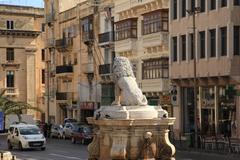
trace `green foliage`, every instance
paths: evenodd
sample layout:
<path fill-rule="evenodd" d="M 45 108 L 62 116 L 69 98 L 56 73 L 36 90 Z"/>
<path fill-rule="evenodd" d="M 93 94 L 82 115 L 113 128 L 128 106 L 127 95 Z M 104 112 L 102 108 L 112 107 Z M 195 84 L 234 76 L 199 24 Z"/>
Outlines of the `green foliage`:
<path fill-rule="evenodd" d="M 38 108 L 34 107 L 27 103 L 18 101 L 13 101 L 8 98 L 4 96 L 4 94 L 6 90 L 5 89 L 1 91 L 0 92 L 0 111 L 4 113 L 5 117 L 7 115 L 14 114 L 18 116 L 19 120 L 20 123 L 21 121 L 21 116 L 20 116 L 24 110 L 34 110 L 39 112 L 43 112 Z"/>

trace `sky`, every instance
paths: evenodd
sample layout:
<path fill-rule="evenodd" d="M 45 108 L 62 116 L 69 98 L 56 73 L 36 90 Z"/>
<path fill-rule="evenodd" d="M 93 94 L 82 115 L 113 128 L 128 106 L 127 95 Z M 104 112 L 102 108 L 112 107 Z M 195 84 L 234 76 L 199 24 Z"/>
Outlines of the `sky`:
<path fill-rule="evenodd" d="M 31 6 L 36 7 L 42 7 L 43 9 L 44 5 L 44 4 L 43 0 L 0 0 L 0 4 L 4 4 L 17 5 Z"/>

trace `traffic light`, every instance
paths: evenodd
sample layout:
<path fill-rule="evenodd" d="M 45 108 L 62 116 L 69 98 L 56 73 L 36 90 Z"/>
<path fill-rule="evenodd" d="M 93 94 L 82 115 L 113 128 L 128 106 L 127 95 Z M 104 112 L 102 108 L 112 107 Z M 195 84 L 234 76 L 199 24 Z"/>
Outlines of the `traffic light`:
<path fill-rule="evenodd" d="M 177 97 L 178 91 L 177 90 L 177 86 L 173 85 L 171 88 L 170 92 L 171 96 L 171 101 L 172 105 L 177 105 Z"/>

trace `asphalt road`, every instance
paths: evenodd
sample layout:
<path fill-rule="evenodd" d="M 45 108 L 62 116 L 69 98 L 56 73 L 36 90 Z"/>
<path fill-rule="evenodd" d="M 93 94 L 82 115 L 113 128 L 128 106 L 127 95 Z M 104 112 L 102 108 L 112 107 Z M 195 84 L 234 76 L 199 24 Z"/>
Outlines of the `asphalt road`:
<path fill-rule="evenodd" d="M 87 150 L 87 145 L 76 144 L 72 144 L 70 140 L 66 140 L 48 139 L 46 151 L 34 150 L 29 150 L 23 151 L 13 150 L 12 153 L 17 156 L 17 160 L 87 160 L 88 155 Z M 240 160 L 240 154 L 238 155 L 226 154 L 217 154 L 201 152 L 178 151 L 177 151 L 176 158 L 176 160 Z M 7 149 L 6 142 L 5 144 L 6 140 L 5 136 L 4 138 L 0 136 L 0 149 L 5 150 Z"/>
<path fill-rule="evenodd" d="M 87 160 L 87 145 L 76 144 L 72 144 L 70 140 L 64 140 L 52 139 L 48 139 L 47 142 L 47 146 L 45 151 L 37 150 L 28 150 L 20 151 L 16 149 L 15 149 L 11 151 L 13 155 L 16 155 L 17 159 L 18 160 Z M 6 150 L 8 148 L 7 147 L 3 139 L 0 139 L 1 144 L 0 149 Z"/>

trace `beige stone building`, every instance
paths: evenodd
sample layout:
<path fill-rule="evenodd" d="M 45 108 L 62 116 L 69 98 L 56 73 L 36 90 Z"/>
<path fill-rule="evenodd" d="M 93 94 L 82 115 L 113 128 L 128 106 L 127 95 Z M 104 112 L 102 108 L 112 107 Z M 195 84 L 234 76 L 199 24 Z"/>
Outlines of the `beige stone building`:
<path fill-rule="evenodd" d="M 115 49 L 116 55 L 128 57 L 132 63 L 134 72 L 139 86 L 143 92 L 146 96 L 150 105 L 156 105 L 161 104 L 166 105 L 166 109 L 171 113 L 170 101 L 169 97 L 168 62 L 169 51 L 168 46 L 168 16 L 169 0 L 144 0 L 140 1 L 136 0 L 122 0 L 120 1 L 115 1 L 114 11 L 115 11 Z"/>
<path fill-rule="evenodd" d="M 65 117 L 74 118 L 80 121 L 85 121 L 85 118 L 92 115 L 94 110 L 100 105 L 110 105 L 114 98 L 114 85 L 111 78 L 113 60 L 116 55 L 129 57 L 132 63 L 137 79 L 139 85 L 147 96 L 150 104 L 155 105 L 163 103 L 169 105 L 169 100 L 164 102 L 161 100 L 162 96 L 169 97 L 168 62 L 168 1 L 160 0 L 148 0 L 140 2 L 133 0 L 129 1 L 125 0 L 117 1 L 110 0 L 94 1 L 62 1 L 64 0 L 55 1 L 45 0 L 45 9 L 47 28 L 47 42 L 46 46 L 49 59 L 49 86 L 49 108 L 50 118 L 54 117 L 56 123 L 61 123 Z"/>
<path fill-rule="evenodd" d="M 240 12 L 240 1 L 228 0 L 224 1 L 206 0 L 196 1 L 196 4 L 189 0 L 172 0 L 170 6 L 170 48 L 171 52 L 170 67 L 170 77 L 172 81 L 178 88 L 178 100 L 174 109 L 174 114 L 177 118 L 175 127 L 176 135 L 187 135 L 194 130 L 194 123 L 193 82 L 193 50 L 196 50 L 196 70 L 198 91 L 197 110 L 198 127 L 201 134 L 206 136 L 221 135 L 240 138 L 240 131 L 239 125 L 240 121 L 239 90 L 239 78 L 240 74 L 239 69 L 240 61 L 239 57 L 240 53 L 239 45 L 240 39 L 240 22 L 238 17 Z M 192 17 L 188 15 L 185 11 L 190 10 L 195 6 L 200 8 L 199 12 L 196 16 L 196 47 L 193 49 L 193 43 Z"/>
<path fill-rule="evenodd" d="M 22 6 L 0 5 L 0 50 L 1 54 L 0 59 L 0 88 L 6 88 L 6 91 L 5 95 L 16 101 L 21 101 L 26 102 L 45 111 L 44 99 L 45 87 L 45 61 L 44 45 L 43 43 L 45 39 L 44 28 L 44 8 L 37 8 Z M 36 113 L 33 111 L 27 111 L 28 114 L 34 115 L 35 119 L 40 119 L 43 117 L 40 113 Z"/>
<path fill-rule="evenodd" d="M 103 60 L 100 49 L 97 43 L 99 15 L 97 11 L 98 9 L 97 5 L 92 2 L 84 0 L 80 1 L 67 1 L 61 0 L 57 1 L 45 0 L 45 10 L 47 29 L 46 28 L 47 35 L 46 48 L 48 56 L 49 76 L 49 98 L 47 95 L 47 109 L 49 106 L 49 117 L 51 122 L 58 123 L 62 123 L 65 118 L 74 118 L 85 123 L 87 116 L 92 116 L 94 111 L 99 105 L 101 96 L 100 79 L 98 75 L 98 65 L 102 63 Z"/>

